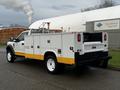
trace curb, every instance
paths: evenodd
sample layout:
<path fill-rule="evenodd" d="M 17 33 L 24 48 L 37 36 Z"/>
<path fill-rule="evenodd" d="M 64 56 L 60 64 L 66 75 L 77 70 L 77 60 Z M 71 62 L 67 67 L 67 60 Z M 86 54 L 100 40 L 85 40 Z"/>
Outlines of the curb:
<path fill-rule="evenodd" d="M 115 70 L 116 71 L 120 71 L 120 68 L 109 66 L 108 69 Z"/>

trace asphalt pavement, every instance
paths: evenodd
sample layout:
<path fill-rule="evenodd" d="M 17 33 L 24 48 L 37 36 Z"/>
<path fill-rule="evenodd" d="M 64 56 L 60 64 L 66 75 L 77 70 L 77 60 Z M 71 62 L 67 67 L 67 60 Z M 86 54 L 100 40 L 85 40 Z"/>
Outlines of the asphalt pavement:
<path fill-rule="evenodd" d="M 52 75 L 47 73 L 44 66 L 42 62 L 31 60 L 26 59 L 26 60 L 18 58 L 15 62 L 16 63 L 8 63 L 6 60 L 5 50 L 6 49 L 2 48 L 0 50 L 0 90 L 120 90 L 120 71 L 109 70 L 105 69 L 91 67 L 85 68 L 77 72 L 72 68 L 71 67 L 67 67 L 63 73 L 59 75 Z"/>

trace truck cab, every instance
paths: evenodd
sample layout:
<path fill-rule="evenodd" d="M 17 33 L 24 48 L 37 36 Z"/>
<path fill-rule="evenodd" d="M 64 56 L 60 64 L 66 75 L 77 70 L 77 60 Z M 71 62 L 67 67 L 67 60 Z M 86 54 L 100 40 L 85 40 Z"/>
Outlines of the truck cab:
<path fill-rule="evenodd" d="M 13 36 L 11 40 L 10 38 L 10 41 L 7 42 L 7 48 L 6 46 L 7 54 L 8 54 L 7 57 L 8 62 L 14 62 L 12 61 L 16 58 L 15 53 L 17 52 L 21 52 L 22 54 L 25 50 L 24 45 L 24 37 L 28 35 L 29 35 L 30 31 L 28 29 L 27 31 L 23 31 L 23 32 L 19 34 L 17 38 L 13 38 Z M 12 56 L 11 57 L 11 55 L 12 55 Z"/>
<path fill-rule="evenodd" d="M 24 31 L 19 35 L 18 36 L 18 37 L 11 40 L 7 43 L 8 47 L 10 44 L 14 49 L 16 51 L 24 52 L 24 37 L 29 34 L 29 31 Z"/>

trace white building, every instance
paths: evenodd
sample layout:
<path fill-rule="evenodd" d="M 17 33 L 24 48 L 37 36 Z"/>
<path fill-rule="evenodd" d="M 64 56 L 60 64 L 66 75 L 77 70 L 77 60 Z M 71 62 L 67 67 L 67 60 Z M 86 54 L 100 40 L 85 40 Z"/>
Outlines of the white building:
<path fill-rule="evenodd" d="M 112 7 L 101 9 L 90 11 L 85 12 L 81 13 L 82 12 L 74 14 L 73 14 L 62 16 L 51 18 L 47 19 L 39 20 L 30 25 L 31 26 L 28 28 L 32 29 L 30 28 L 35 29 L 39 29 L 42 24 L 42 23 L 46 22 L 50 22 L 50 28 L 53 29 L 62 29 L 68 31 L 86 31 L 86 22 L 96 21 L 100 20 L 104 20 L 111 19 L 120 18 L 120 6 L 116 6 Z"/>

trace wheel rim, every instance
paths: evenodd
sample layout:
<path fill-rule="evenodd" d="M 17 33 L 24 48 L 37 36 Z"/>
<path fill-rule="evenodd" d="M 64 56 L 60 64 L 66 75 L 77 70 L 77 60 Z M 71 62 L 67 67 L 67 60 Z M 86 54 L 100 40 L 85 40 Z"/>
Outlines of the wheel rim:
<path fill-rule="evenodd" d="M 7 57 L 8 61 L 11 61 L 12 56 L 10 52 L 7 54 Z"/>
<path fill-rule="evenodd" d="M 50 72 L 51 70 L 51 72 L 55 70 L 55 61 L 54 60 L 50 58 L 51 59 L 48 59 L 47 63 L 47 67 Z"/>

